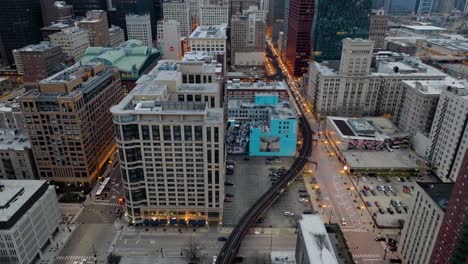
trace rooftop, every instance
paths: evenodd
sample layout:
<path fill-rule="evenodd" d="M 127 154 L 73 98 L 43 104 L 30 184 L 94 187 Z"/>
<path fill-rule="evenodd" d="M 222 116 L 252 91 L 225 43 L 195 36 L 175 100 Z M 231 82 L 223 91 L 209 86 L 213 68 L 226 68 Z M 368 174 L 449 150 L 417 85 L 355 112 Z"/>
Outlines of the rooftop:
<path fill-rule="evenodd" d="M 42 186 L 47 185 L 46 180 L 0 180 L 0 188 L 3 188 L 0 192 L 0 223 L 9 221 L 28 201 L 32 198 L 34 194 L 40 190 Z"/>
<path fill-rule="evenodd" d="M 228 80 L 226 86 L 227 89 L 247 89 L 268 90 L 286 90 L 286 84 L 284 81 L 278 82 L 265 82 L 261 81 L 253 82 L 242 82 L 238 79 L 234 79 L 232 80 Z"/>
<path fill-rule="evenodd" d="M 228 102 L 228 110 L 235 109 L 262 109 L 270 112 L 270 117 L 273 119 L 296 119 L 296 114 L 294 109 L 288 100 L 282 100 L 278 101 L 278 104 L 274 105 L 256 105 L 253 100 L 239 99 L 229 99 Z M 260 95 L 259 93 L 255 95 Z"/>
<path fill-rule="evenodd" d="M 321 216 L 319 215 L 302 215 L 302 219 L 299 220 L 300 229 L 302 233 L 309 258 L 309 263 L 320 264 L 338 264 L 338 261 L 334 252 L 333 247 L 329 238 Z"/>
<path fill-rule="evenodd" d="M 468 52 L 468 44 L 465 40 L 449 39 L 427 39 L 426 41 L 431 44 L 441 46 L 446 49 L 451 49 L 449 50 L 457 51 Z"/>
<path fill-rule="evenodd" d="M 434 202 L 434 203 L 438 205 L 441 210 L 445 211 L 445 210 L 449 202 L 452 191 L 454 184 L 452 183 L 427 183 L 417 182 L 417 183 L 429 196 Z"/>
<path fill-rule="evenodd" d="M 413 158 L 417 155 L 409 150 L 400 149 L 396 149 L 391 152 L 386 151 L 388 150 L 376 151 L 350 150 L 342 151 L 342 154 L 346 160 L 346 164 L 350 166 L 351 169 L 356 170 L 402 170 L 415 170 L 419 168 L 419 166 Z"/>
<path fill-rule="evenodd" d="M 34 44 L 26 46 L 18 50 L 18 51 L 25 52 L 40 52 L 50 50 L 50 49 L 58 47 L 58 46 L 47 41 L 43 41 L 38 44 Z"/>
<path fill-rule="evenodd" d="M 83 58 L 81 60 L 82 63 L 93 62 L 100 62 L 106 65 L 118 67 L 121 72 L 131 73 L 140 72 L 143 66 L 150 56 L 154 56 L 161 57 L 161 51 L 158 49 L 145 46 L 144 47 L 143 42 L 133 39 L 127 41 L 116 47 L 88 47 Z"/>
<path fill-rule="evenodd" d="M 199 26 L 193 31 L 189 37 L 189 39 L 198 38 L 216 38 L 227 39 L 226 33 L 227 25 L 225 24 L 220 24 L 222 25 L 206 26 Z"/>
<path fill-rule="evenodd" d="M 439 95 L 450 86 L 453 89 L 459 89 L 468 91 L 468 81 L 464 80 L 458 80 L 451 77 L 447 77 L 443 80 L 436 80 L 420 81 L 408 80 L 402 81 L 406 86 L 419 91 L 420 93 L 428 95 Z"/>
<path fill-rule="evenodd" d="M 439 27 L 428 25 L 403 25 L 402 27 L 413 30 L 420 31 L 445 31 L 448 29 Z"/>

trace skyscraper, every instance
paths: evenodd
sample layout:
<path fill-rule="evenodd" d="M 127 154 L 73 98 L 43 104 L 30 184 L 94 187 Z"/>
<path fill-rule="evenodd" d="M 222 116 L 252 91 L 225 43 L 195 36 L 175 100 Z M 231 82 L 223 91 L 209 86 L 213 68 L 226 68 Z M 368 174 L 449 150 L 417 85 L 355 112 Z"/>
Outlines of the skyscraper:
<path fill-rule="evenodd" d="M 418 0 L 416 4 L 416 6 L 415 11 L 418 16 L 431 14 L 433 5 L 433 0 Z"/>
<path fill-rule="evenodd" d="M 109 33 L 107 15 L 106 11 L 98 10 L 87 11 L 86 16 L 83 20 L 79 21 L 78 26 L 83 29 L 88 30 L 90 46 L 103 47 L 107 47 L 109 44 Z"/>
<path fill-rule="evenodd" d="M 283 24 L 285 12 L 285 7 L 286 1 L 284 0 L 275 0 L 270 3 L 268 13 L 268 23 L 272 30 L 272 38 L 273 42 L 278 42 L 279 32 L 282 31 Z"/>
<path fill-rule="evenodd" d="M 388 16 L 385 15 L 383 9 L 379 9 L 377 10 L 373 9 L 370 17 L 369 34 L 369 39 L 374 41 L 375 43 L 375 48 L 379 49 L 383 48 L 388 26 Z"/>
<path fill-rule="evenodd" d="M 75 16 L 80 17 L 85 17 L 87 11 L 96 10 L 107 10 L 107 0 L 66 0 L 67 3 L 72 5 L 73 7 L 73 12 Z"/>
<path fill-rule="evenodd" d="M 67 4 L 63 1 L 49 0 L 40 0 L 41 6 L 41 12 L 43 24 L 44 26 L 48 26 L 55 22 L 64 20 L 71 19 L 73 15 L 73 9 L 71 5 Z"/>
<path fill-rule="evenodd" d="M 334 60 L 339 60 L 342 48 L 342 40 L 346 38 L 358 38 L 367 39 L 369 36 L 369 16 L 371 12 L 371 0 L 320 0 L 317 4 L 311 41 L 312 41 L 313 57 L 313 61 Z"/>
<path fill-rule="evenodd" d="M 315 4 L 315 0 L 290 0 L 289 3 L 288 20 L 286 40 L 286 47 L 285 51 L 286 67 L 288 69 L 289 73 L 295 76 L 301 76 L 307 71 L 311 48 L 310 44 L 312 23 L 314 16 Z"/>
<path fill-rule="evenodd" d="M 188 37 L 192 31 L 192 26 L 190 12 L 189 3 L 185 1 L 181 0 L 167 0 L 163 2 L 163 15 L 165 20 L 174 20 L 180 23 L 180 29 L 181 37 Z"/>
<path fill-rule="evenodd" d="M 416 0 L 385 0 L 385 4 L 384 6 L 386 15 L 387 14 L 408 14 L 414 12 L 414 11 L 416 4 Z M 444 1 L 450 1 L 448 0 L 441 0 Z"/>
<path fill-rule="evenodd" d="M 151 26 L 150 15 L 126 15 L 127 35 L 129 39 L 136 39 L 142 41 L 145 46 L 153 46 L 152 31 Z"/>
<path fill-rule="evenodd" d="M 9 63 L 13 63 L 14 61 L 13 56 L 11 51 L 31 44 L 41 42 L 41 34 L 40 29 L 42 26 L 40 2 L 37 0 L 19 0 L 11 1 L 3 0 L 1 1 L 0 16 L 0 35 Z"/>

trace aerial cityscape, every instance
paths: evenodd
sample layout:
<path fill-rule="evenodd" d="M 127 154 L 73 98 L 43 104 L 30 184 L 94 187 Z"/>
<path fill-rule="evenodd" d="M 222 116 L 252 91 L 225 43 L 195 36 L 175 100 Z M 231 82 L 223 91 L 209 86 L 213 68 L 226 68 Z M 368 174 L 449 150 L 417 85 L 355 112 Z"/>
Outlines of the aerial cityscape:
<path fill-rule="evenodd" d="M 468 0 L 0 0 L 0 264 L 388 264 L 468 264 Z"/>

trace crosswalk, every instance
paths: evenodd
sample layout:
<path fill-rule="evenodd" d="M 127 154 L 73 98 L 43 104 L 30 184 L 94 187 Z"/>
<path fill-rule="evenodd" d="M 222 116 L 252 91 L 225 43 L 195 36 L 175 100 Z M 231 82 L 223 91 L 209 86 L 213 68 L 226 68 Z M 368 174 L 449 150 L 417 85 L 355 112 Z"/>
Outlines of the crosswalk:
<path fill-rule="evenodd" d="M 368 230 L 361 228 L 346 228 L 342 227 L 342 232 L 346 232 L 344 233 L 348 232 L 361 233 L 368 232 Z"/>
<path fill-rule="evenodd" d="M 108 253 L 112 253 L 114 249 L 115 245 L 119 239 L 122 232 L 122 230 L 121 232 L 120 230 L 116 232 L 107 252 Z"/>
<path fill-rule="evenodd" d="M 92 259 L 95 257 L 93 256 L 58 256 L 54 258 L 57 260 L 87 260 Z"/>
<path fill-rule="evenodd" d="M 353 258 L 356 259 L 382 259 L 382 256 L 379 254 L 369 254 L 362 253 L 358 254 L 352 254 Z"/>
<path fill-rule="evenodd" d="M 104 202 L 96 201 L 92 203 L 95 205 L 101 205 L 108 206 L 112 206 L 116 207 L 121 206 L 120 204 L 116 203 Z"/>

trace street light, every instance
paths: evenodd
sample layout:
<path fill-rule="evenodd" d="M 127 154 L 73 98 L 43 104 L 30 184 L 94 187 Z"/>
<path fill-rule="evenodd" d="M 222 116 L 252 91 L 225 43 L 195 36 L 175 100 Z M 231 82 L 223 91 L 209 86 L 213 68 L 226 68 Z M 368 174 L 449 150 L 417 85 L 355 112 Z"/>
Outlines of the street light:
<path fill-rule="evenodd" d="M 344 171 L 347 171 L 348 170 L 348 166 L 346 164 L 343 168 Z"/>

